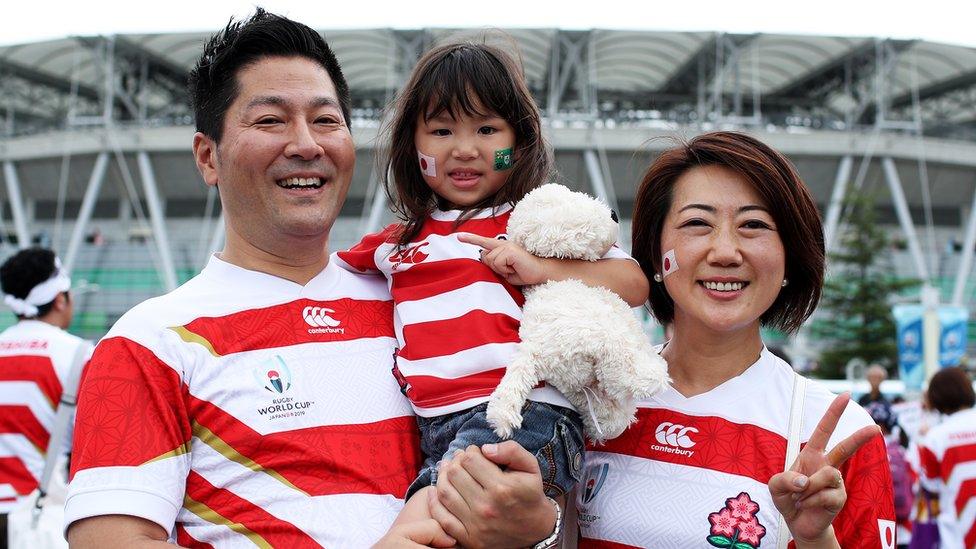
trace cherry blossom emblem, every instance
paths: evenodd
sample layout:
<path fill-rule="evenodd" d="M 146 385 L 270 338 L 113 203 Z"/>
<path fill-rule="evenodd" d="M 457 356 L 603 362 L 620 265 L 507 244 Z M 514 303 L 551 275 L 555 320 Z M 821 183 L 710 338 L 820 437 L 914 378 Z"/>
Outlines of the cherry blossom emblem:
<path fill-rule="evenodd" d="M 755 549 L 759 547 L 761 538 L 766 534 L 766 528 L 759 523 L 756 516 L 759 510 L 759 505 L 751 500 L 747 492 L 742 492 L 736 497 L 727 499 L 725 507 L 718 512 L 709 514 L 709 520 L 711 524 L 710 534 L 707 538 L 708 543 L 716 547 L 734 549 Z"/>

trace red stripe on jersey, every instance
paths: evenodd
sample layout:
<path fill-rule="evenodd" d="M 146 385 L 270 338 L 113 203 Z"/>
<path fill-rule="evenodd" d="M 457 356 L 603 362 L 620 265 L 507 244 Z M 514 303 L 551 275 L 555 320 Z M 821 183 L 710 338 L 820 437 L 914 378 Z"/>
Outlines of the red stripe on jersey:
<path fill-rule="evenodd" d="M 585 538 L 581 538 L 577 546 L 581 549 L 639 549 L 639 547 L 610 541 Z"/>
<path fill-rule="evenodd" d="M 20 434 L 27 438 L 40 452 L 44 453 L 50 439 L 50 435 L 46 428 L 40 423 L 28 406 L 20 405 L 0 405 L 0 434 Z"/>
<path fill-rule="evenodd" d="M 396 303 L 400 303 L 428 298 L 466 287 L 477 282 L 485 282 L 501 284 L 520 308 L 524 305 L 524 297 L 520 290 L 503 280 L 488 267 L 473 259 L 462 258 L 439 261 L 433 261 L 416 264 L 407 269 L 393 273 L 392 297 Z"/>
<path fill-rule="evenodd" d="M 505 368 L 499 368 L 462 377 L 449 379 L 422 375 L 405 377 L 409 385 L 407 397 L 419 408 L 429 408 L 450 405 L 470 399 L 489 396 L 500 382 L 505 373 Z"/>
<path fill-rule="evenodd" d="M 976 462 L 976 443 L 949 447 L 945 452 L 942 462 L 942 481 L 947 482 L 951 478 L 953 469 L 960 464 L 971 462 Z"/>
<path fill-rule="evenodd" d="M 832 522 L 840 546 L 846 549 L 877 549 L 888 545 L 881 537 L 878 520 L 895 521 L 893 488 L 886 448 L 883 438 L 879 433 L 863 446 L 839 468 L 843 476 L 848 499 L 844 506 Z"/>
<path fill-rule="evenodd" d="M 0 457 L 0 484 L 10 484 L 18 495 L 27 495 L 37 488 L 38 482 L 22 461 L 16 457 L 11 456 L 7 457 Z"/>
<path fill-rule="evenodd" d="M 162 362 L 148 349 L 130 340 L 114 336 L 99 343 L 86 369 L 80 389 L 75 425 L 71 477 L 79 470 L 103 466 L 136 466 L 175 450 L 190 441 L 191 431 L 184 401 L 186 391 L 178 374 Z"/>
<path fill-rule="evenodd" d="M 964 508 L 969 500 L 976 497 L 976 478 L 971 479 L 966 479 L 960 484 L 959 491 L 955 500 L 955 509 L 957 518 L 961 515 Z"/>
<path fill-rule="evenodd" d="M 0 357 L 0 382 L 9 381 L 25 381 L 35 383 L 47 398 L 49 404 L 52 408 L 56 407 L 63 390 L 51 359 L 46 356 L 26 355 Z"/>
<path fill-rule="evenodd" d="M 365 338 L 394 337 L 392 321 L 393 311 L 392 301 L 344 299 L 328 301 L 299 300 L 264 308 L 247 310 L 221 317 L 204 317 L 196 319 L 182 328 L 206 340 L 218 355 L 226 355 L 238 352 L 277 348 L 306 343 L 348 341 Z M 305 316 L 316 312 L 338 322 L 333 326 L 324 326 L 306 321 Z"/>
<path fill-rule="evenodd" d="M 638 408 L 637 421 L 619 437 L 608 442 L 603 446 L 590 446 L 593 450 L 611 452 L 680 465 L 705 469 L 752 478 L 765 485 L 773 475 L 782 471 L 786 445 L 785 438 L 768 430 L 749 424 L 737 424 L 719 417 L 686 415 L 671 410 L 651 408 Z"/>
<path fill-rule="evenodd" d="M 292 524 L 278 517 L 273 516 L 263 509 L 225 489 L 217 488 L 197 473 L 191 471 L 186 478 L 186 495 L 209 508 L 228 521 L 224 526 L 239 525 L 259 536 L 273 547 L 313 547 L 319 545 L 309 535 Z M 200 517 L 208 521 L 210 517 Z"/>
<path fill-rule="evenodd" d="M 378 270 L 375 260 L 375 251 L 381 245 L 387 242 L 396 242 L 395 234 L 399 229 L 400 225 L 394 224 L 388 226 L 380 232 L 371 234 L 364 236 L 362 240 L 353 247 L 346 251 L 341 251 L 336 254 L 349 265 L 362 272 Z"/>
<path fill-rule="evenodd" d="M 215 549 L 212 545 L 197 540 L 190 535 L 182 525 L 181 523 L 176 523 L 176 539 L 179 546 L 191 549 Z"/>
<path fill-rule="evenodd" d="M 297 487 L 313 496 L 350 493 L 387 494 L 402 497 L 420 466 L 419 434 L 415 419 L 409 416 L 362 424 L 321 426 L 262 435 L 211 403 L 190 397 L 190 408 L 195 421 L 221 439 L 234 452 L 252 461 L 270 472 L 276 473 Z"/>
<path fill-rule="evenodd" d="M 519 321 L 505 314 L 499 313 L 490 313 L 480 310 L 475 310 L 456 318 L 411 324 L 403 327 L 403 340 L 408 343 L 400 350 L 400 356 L 409 360 L 417 360 L 450 355 L 479 346 L 494 343 L 516 343 L 520 341 L 518 335 Z"/>
<path fill-rule="evenodd" d="M 469 232 L 491 238 L 495 236 L 506 234 L 507 223 L 510 216 L 511 209 L 494 217 L 466 220 L 459 226 L 455 226 L 455 220 L 444 221 L 427 218 L 419 234 L 413 238 L 413 242 L 420 242 L 432 235 L 446 236 L 459 232 Z"/>
<path fill-rule="evenodd" d="M 920 459 L 921 468 L 925 478 L 932 479 L 942 478 L 940 471 L 941 467 L 938 459 L 932 451 L 928 448 L 920 445 L 918 448 Z"/>

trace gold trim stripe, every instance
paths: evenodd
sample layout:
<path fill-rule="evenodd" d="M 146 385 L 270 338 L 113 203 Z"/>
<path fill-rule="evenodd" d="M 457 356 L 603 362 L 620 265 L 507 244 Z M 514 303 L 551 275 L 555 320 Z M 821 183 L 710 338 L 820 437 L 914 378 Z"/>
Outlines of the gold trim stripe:
<path fill-rule="evenodd" d="M 245 536 L 256 546 L 263 549 L 273 549 L 273 546 L 265 539 L 240 523 L 234 522 L 224 517 L 205 504 L 194 500 L 189 495 L 185 495 L 183 505 L 186 509 L 200 518 L 210 523 L 224 526 L 241 535 Z"/>
<path fill-rule="evenodd" d="M 160 455 L 145 462 L 142 465 L 182 455 L 189 453 L 190 449 L 190 443 L 191 442 L 187 441 L 173 450 Z"/>
<path fill-rule="evenodd" d="M 272 469 L 267 469 L 245 456 L 238 452 L 218 436 L 207 428 L 194 421 L 192 424 L 193 435 L 229 460 L 237 463 L 253 471 L 266 474 L 288 487 L 299 492 L 306 497 L 310 497 L 310 494 L 300 489 L 288 480 L 282 475 Z"/>
<path fill-rule="evenodd" d="M 169 327 L 173 331 L 184 341 L 188 343 L 197 343 L 204 347 L 212 355 L 219 358 L 221 355 L 217 353 L 211 343 L 205 338 L 195 333 L 190 331 L 184 326 Z"/>

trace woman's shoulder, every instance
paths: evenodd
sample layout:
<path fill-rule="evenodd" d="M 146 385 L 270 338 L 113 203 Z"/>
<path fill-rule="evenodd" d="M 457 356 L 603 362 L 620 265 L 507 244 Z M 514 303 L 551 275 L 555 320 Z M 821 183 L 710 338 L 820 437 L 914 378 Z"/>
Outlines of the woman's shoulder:
<path fill-rule="evenodd" d="M 804 402 L 804 411 L 803 428 L 804 440 L 807 440 L 837 395 L 829 390 L 825 385 L 816 380 L 806 378 L 806 392 Z M 849 400 L 828 445 L 828 448 L 863 427 L 875 424 L 869 415 L 855 400 Z"/>

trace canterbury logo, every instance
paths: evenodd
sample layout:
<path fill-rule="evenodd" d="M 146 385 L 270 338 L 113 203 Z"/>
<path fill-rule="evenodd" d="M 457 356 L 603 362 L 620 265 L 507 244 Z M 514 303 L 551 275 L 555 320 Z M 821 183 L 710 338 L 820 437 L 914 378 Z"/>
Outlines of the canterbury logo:
<path fill-rule="evenodd" d="M 430 255 L 420 250 L 429 244 L 427 241 L 411 246 L 397 252 L 390 257 L 390 260 L 393 264 L 393 269 L 396 270 L 402 264 L 415 264 L 423 262 Z"/>
<path fill-rule="evenodd" d="M 697 429 L 693 427 L 687 427 L 669 422 L 663 422 L 656 428 L 655 437 L 658 442 L 665 445 L 680 448 L 692 448 L 696 443 L 688 437 L 688 433 L 698 433 Z"/>
<path fill-rule="evenodd" d="M 315 327 L 324 327 L 333 328 L 339 326 L 341 322 L 329 316 L 327 313 L 335 313 L 334 310 L 322 307 L 307 306 L 303 310 L 303 318 L 308 325 Z"/>

